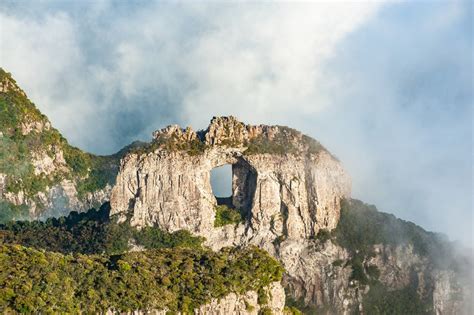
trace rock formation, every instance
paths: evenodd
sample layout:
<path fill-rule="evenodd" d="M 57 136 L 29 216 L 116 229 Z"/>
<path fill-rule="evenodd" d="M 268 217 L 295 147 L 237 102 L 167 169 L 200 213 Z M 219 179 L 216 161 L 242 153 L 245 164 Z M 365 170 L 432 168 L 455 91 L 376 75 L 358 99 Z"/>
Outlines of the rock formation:
<path fill-rule="evenodd" d="M 290 128 L 278 126 L 258 126 L 246 125 L 231 117 L 214 117 L 206 130 L 196 132 L 189 128 L 183 129 L 177 126 L 171 126 L 155 132 L 153 142 L 146 147 L 131 152 L 122 159 L 118 176 L 111 194 L 111 215 L 138 227 L 156 225 L 169 232 L 185 229 L 206 238 L 206 245 L 217 251 L 221 247 L 254 244 L 266 250 L 282 263 L 286 271 L 283 283 L 292 299 L 336 314 L 348 314 L 356 310 L 363 312 L 362 302 L 371 287 L 354 280 L 351 262 L 355 254 L 331 241 L 324 242 L 318 239 L 318 232 L 336 229 L 340 215 L 341 199 L 350 198 L 351 182 L 341 163 L 316 141 Z M 410 245 L 394 246 L 382 244 L 373 248 L 374 254 L 363 259 L 363 266 L 373 266 L 379 270 L 381 282 L 393 291 L 414 284 L 421 296 L 433 301 L 437 314 L 450 314 L 462 308 L 451 299 L 456 294 L 455 279 L 445 272 L 434 269 L 428 260 L 415 253 Z M 227 198 L 216 198 L 211 190 L 210 170 L 225 164 L 232 164 L 232 195 Z M 215 226 L 216 208 L 222 204 L 239 210 L 244 220 L 237 224 Z"/>
<path fill-rule="evenodd" d="M 292 129 L 278 126 L 255 126 L 245 125 L 232 117 L 214 118 L 206 131 L 198 132 L 173 126 L 154 132 L 154 141 L 149 149 L 129 154 L 122 160 L 119 174 L 111 196 L 112 214 L 117 214 L 124 218 L 129 216 L 133 226 L 158 225 L 168 231 L 186 229 L 208 238 L 210 247 L 217 248 L 226 245 L 221 242 L 222 236 L 232 234 L 239 239 L 238 243 L 245 241 L 259 242 L 258 240 L 272 241 L 280 236 L 292 239 L 307 239 L 315 236 L 321 228 L 330 230 L 336 227 L 339 218 L 340 200 L 350 195 L 350 179 L 338 161 L 317 142 Z M 210 180 L 211 169 L 231 163 L 233 173 L 231 205 L 243 213 L 247 220 L 234 231 L 225 227 L 214 229 L 215 211 L 218 201 L 212 191 Z"/>

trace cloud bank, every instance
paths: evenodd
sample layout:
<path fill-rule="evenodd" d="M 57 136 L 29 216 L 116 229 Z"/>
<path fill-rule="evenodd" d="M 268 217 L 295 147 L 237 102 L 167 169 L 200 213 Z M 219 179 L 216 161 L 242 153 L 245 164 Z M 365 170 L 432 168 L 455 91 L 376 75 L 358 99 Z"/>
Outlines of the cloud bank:
<path fill-rule="evenodd" d="M 212 116 L 233 114 L 246 122 L 291 125 L 318 139 L 340 158 L 353 176 L 355 197 L 378 204 L 381 209 L 414 221 L 426 228 L 448 233 L 452 237 L 470 244 L 472 235 L 472 56 L 472 5 L 468 2 L 430 3 L 388 3 L 373 2 L 333 3 L 181 3 L 143 2 L 129 3 L 109 1 L 73 3 L 69 2 L 45 1 L 41 2 L 3 2 L 0 11 L 0 64 L 11 72 L 33 101 L 74 144 L 97 153 L 111 153 L 136 139 L 149 140 L 152 131 L 171 123 L 204 128 Z"/>

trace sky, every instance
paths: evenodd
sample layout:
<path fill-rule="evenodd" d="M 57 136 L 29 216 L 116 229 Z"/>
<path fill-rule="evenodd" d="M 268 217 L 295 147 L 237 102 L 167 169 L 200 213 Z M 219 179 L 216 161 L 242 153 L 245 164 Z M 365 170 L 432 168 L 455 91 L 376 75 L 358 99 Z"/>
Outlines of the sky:
<path fill-rule="evenodd" d="M 246 123 L 289 125 L 317 139 L 339 158 L 353 178 L 353 196 L 430 230 L 446 233 L 452 238 L 472 247 L 473 157 L 472 102 L 473 98 L 473 7 L 470 1 L 275 2 L 39 1 L 17 1 L 3 0 L 0 4 L 0 66 L 10 72 L 36 105 L 74 145 L 97 154 L 113 153 L 134 140 L 150 140 L 152 131 L 170 124 L 190 125 L 195 129 L 205 128 L 212 116 L 234 115 Z"/>

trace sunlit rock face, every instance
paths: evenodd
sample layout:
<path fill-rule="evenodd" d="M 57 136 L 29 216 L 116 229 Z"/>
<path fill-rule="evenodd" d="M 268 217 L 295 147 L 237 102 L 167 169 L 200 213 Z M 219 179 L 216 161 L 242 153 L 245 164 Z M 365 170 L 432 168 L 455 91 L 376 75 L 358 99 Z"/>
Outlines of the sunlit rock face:
<path fill-rule="evenodd" d="M 308 268 L 300 262 L 307 253 L 308 240 L 314 239 L 320 229 L 332 230 L 336 227 L 340 216 L 340 202 L 342 198 L 350 197 L 351 181 L 340 162 L 315 140 L 287 127 L 246 125 L 231 117 L 213 118 L 207 130 L 195 132 L 189 128 L 183 130 L 177 126 L 170 126 L 154 133 L 154 141 L 146 148 L 130 153 L 122 159 L 119 173 L 111 195 L 111 214 L 138 227 L 157 225 L 164 230 L 171 231 L 185 229 L 206 238 L 206 245 L 216 250 L 226 246 L 253 244 L 265 249 L 280 260 L 290 271 L 286 277 L 286 282 L 293 285 L 295 294 L 300 294 L 307 286 L 309 303 L 315 302 L 309 295 L 321 296 L 320 291 L 324 289 L 319 281 L 314 285 L 314 274 L 320 270 Z M 210 170 L 226 164 L 232 165 L 232 196 L 219 200 L 214 196 L 210 181 Z M 239 210 L 245 219 L 240 223 L 215 227 L 216 208 L 221 202 Z M 351 272 L 347 269 L 341 284 Z M 340 247 L 334 250 L 347 256 Z M 312 265 L 324 264 L 319 260 Z M 307 279 L 299 278 L 308 275 Z"/>
<path fill-rule="evenodd" d="M 275 126 L 255 126 L 245 125 L 232 117 L 213 118 L 207 130 L 198 132 L 171 126 L 154 133 L 154 143 L 147 149 L 130 154 L 122 160 L 119 174 L 111 198 L 112 214 L 130 218 L 131 224 L 135 226 L 157 225 L 168 231 L 186 229 L 207 238 L 210 246 L 216 248 L 228 245 L 229 241 L 238 242 L 272 241 L 281 236 L 291 239 L 307 239 L 315 236 L 320 229 L 330 230 L 336 227 L 340 213 L 340 199 L 350 196 L 350 179 L 338 160 L 314 140 L 290 128 Z M 233 171 L 232 192 L 228 204 L 240 210 L 247 219 L 229 232 L 228 227 L 214 228 L 215 206 L 219 203 L 212 191 L 210 180 L 211 169 L 230 163 Z"/>
<path fill-rule="evenodd" d="M 246 125 L 231 117 L 213 118 L 206 130 L 196 132 L 189 128 L 183 129 L 177 126 L 170 126 L 154 133 L 154 141 L 147 146 L 128 153 L 121 161 L 120 169 L 111 194 L 111 215 L 138 227 L 154 225 L 171 232 L 184 229 L 206 238 L 205 244 L 215 250 L 225 247 L 252 244 L 264 249 L 280 261 L 285 269 L 283 284 L 289 296 L 303 304 L 314 307 L 323 314 L 351 314 L 355 311 L 364 314 L 363 301 L 369 292 L 371 284 L 361 284 L 353 275 L 354 253 L 330 240 L 324 241 L 318 237 L 318 231 L 335 229 L 340 219 L 341 199 L 350 198 L 351 181 L 340 162 L 315 140 L 287 127 Z M 373 254 L 363 258 L 359 263 L 361 268 L 374 267 L 380 272 L 378 279 L 392 291 L 413 285 L 418 295 L 433 302 L 433 310 L 438 314 L 461 314 L 462 305 L 451 297 L 461 294 L 450 271 L 437 270 L 428 259 L 415 253 L 410 245 L 393 246 L 388 244 L 374 245 Z M 226 164 L 232 165 L 232 195 L 227 198 L 215 198 L 210 180 L 210 170 Z M 216 224 L 217 209 L 221 204 L 239 210 L 243 220 L 223 225 Z M 203 313 L 212 313 L 210 308 Z"/>

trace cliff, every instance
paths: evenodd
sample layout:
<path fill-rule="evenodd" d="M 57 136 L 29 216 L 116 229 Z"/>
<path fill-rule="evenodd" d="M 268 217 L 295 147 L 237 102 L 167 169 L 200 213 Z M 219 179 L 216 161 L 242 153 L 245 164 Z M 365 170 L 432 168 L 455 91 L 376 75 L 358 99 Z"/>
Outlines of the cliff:
<path fill-rule="evenodd" d="M 79 211 L 84 211 L 92 207 L 97 207 L 109 199 L 110 191 L 115 179 L 118 168 L 119 161 L 124 152 L 109 156 L 97 156 L 86 153 L 70 145 L 58 131 L 53 128 L 47 117 L 43 115 L 27 97 L 24 91 L 20 89 L 11 75 L 0 68 L 0 222 L 4 222 L 14 219 L 31 219 L 63 215 L 72 210 Z"/>
<path fill-rule="evenodd" d="M 156 226 L 167 231 L 187 230 L 206 239 L 205 245 L 217 250 L 225 246 L 256 245 L 266 250 L 281 262 L 286 271 L 283 283 L 291 301 L 311 313 L 349 314 L 356 311 L 370 314 L 375 304 L 402 305 L 401 313 L 426 313 L 447 314 L 460 313 L 469 297 L 470 288 L 460 289 L 463 285 L 449 263 L 439 267 L 433 256 L 446 254 L 431 249 L 439 244 L 436 237 L 418 227 L 379 213 L 359 202 L 350 200 L 351 182 L 341 163 L 315 140 L 287 127 L 246 125 L 232 117 L 214 117 L 206 130 L 196 132 L 189 128 L 170 126 L 154 133 L 154 140 L 147 146 L 131 152 L 122 159 L 116 182 L 111 195 L 111 216 L 137 227 Z M 211 169 L 225 164 L 232 164 L 232 195 L 227 198 L 215 198 L 210 183 Z M 221 217 L 223 211 L 234 219 L 225 221 Z M 388 235 L 404 235 L 399 239 L 392 239 Z M 416 246 L 427 249 L 423 251 L 413 250 Z M 345 217 L 341 217 L 341 209 L 345 211 Z"/>
<path fill-rule="evenodd" d="M 148 148 L 128 154 L 121 162 L 120 170 L 111 197 L 112 215 L 119 215 L 124 219 L 128 216 L 134 226 L 158 225 L 168 231 L 186 229 L 207 238 L 211 247 L 218 248 L 228 243 L 271 241 L 279 237 L 297 239 L 314 237 L 320 229 L 330 230 L 336 227 L 339 218 L 340 200 L 350 195 L 350 179 L 338 161 L 317 142 L 290 128 L 277 126 L 255 126 L 245 125 L 232 117 L 213 118 L 207 130 L 199 132 L 172 126 L 154 133 L 154 141 Z M 212 191 L 210 180 L 211 169 L 231 163 L 233 175 L 230 207 L 237 209 L 246 220 L 232 231 L 228 227 L 214 228 L 216 209 L 219 203 Z M 224 235 L 228 241 L 223 243 Z M 233 233 L 232 240 L 228 238 Z"/>

